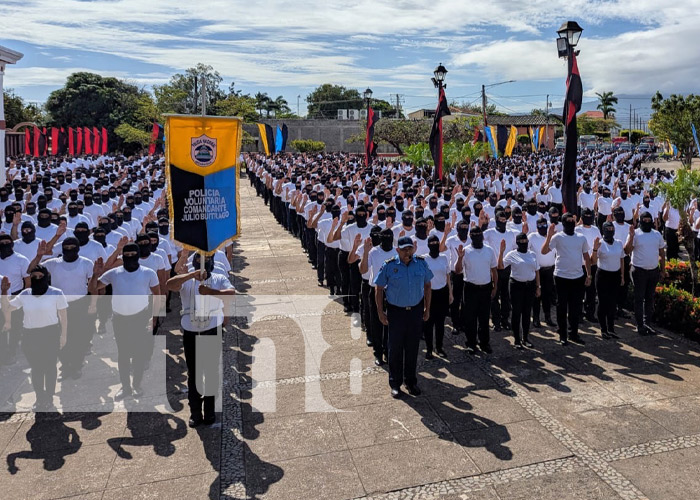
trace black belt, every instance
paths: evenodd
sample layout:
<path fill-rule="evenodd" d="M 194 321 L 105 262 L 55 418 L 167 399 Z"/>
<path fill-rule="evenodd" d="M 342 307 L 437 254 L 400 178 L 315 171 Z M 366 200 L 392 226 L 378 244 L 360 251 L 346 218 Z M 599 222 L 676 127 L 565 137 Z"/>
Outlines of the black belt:
<path fill-rule="evenodd" d="M 465 284 L 470 286 L 473 287 L 481 289 L 484 288 L 493 288 L 493 287 L 492 283 L 484 284 L 482 285 L 476 284 L 469 282 L 465 282 Z"/>
<path fill-rule="evenodd" d="M 388 303 L 387 304 L 389 308 L 392 308 L 404 311 L 411 311 L 419 308 L 423 309 L 423 301 L 422 299 L 419 303 L 413 306 L 398 306 Z"/>
<path fill-rule="evenodd" d="M 552 266 L 541 267 L 540 270 L 540 271 L 545 270 L 549 270 L 554 268 L 553 264 Z"/>

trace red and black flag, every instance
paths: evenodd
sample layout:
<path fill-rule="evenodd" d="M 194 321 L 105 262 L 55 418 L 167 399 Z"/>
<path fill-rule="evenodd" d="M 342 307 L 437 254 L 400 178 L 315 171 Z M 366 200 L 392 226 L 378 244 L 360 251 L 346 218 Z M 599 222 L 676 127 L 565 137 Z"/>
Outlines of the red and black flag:
<path fill-rule="evenodd" d="M 75 155 L 77 156 L 83 153 L 83 131 L 82 127 L 77 127 L 76 129 L 76 133 L 75 138 L 76 142 L 75 151 Z"/>
<path fill-rule="evenodd" d="M 93 154 L 100 154 L 101 152 L 101 134 L 97 127 L 93 127 L 92 131 L 93 137 L 93 144 L 92 151 L 93 149 Z"/>
<path fill-rule="evenodd" d="M 484 141 L 484 139 L 483 135 L 481 131 L 478 127 L 475 127 L 474 131 L 474 135 L 473 144 Z"/>
<path fill-rule="evenodd" d="M 38 127 L 34 126 L 33 135 L 33 142 L 31 152 L 32 156 L 36 157 L 40 156 L 40 146 L 39 148 L 40 140 L 40 131 Z"/>
<path fill-rule="evenodd" d="M 51 154 L 55 156 L 58 152 L 59 133 L 59 129 L 56 127 L 52 127 L 51 130 Z"/>
<path fill-rule="evenodd" d="M 429 143 L 431 154 L 435 165 L 434 176 L 435 179 L 442 179 L 443 175 L 443 139 L 442 118 L 451 114 L 445 95 L 444 88 L 440 88 L 439 93 L 439 100 L 430 136 Z"/>
<path fill-rule="evenodd" d="M 58 140 L 57 155 L 66 155 L 68 148 L 68 136 L 66 131 L 64 127 L 59 128 Z"/>
<path fill-rule="evenodd" d="M 373 141 L 374 135 L 374 128 L 377 120 L 374 112 L 372 108 L 368 106 L 367 123 L 366 137 L 365 144 L 365 154 L 366 152 L 365 164 L 368 168 L 372 163 L 373 157 L 376 157 L 377 151 L 377 144 Z"/>
<path fill-rule="evenodd" d="M 32 143 L 31 132 L 28 126 L 25 130 L 24 154 L 26 155 L 30 155 L 32 151 Z"/>
<path fill-rule="evenodd" d="M 564 163 L 562 174 L 562 200 L 564 207 L 564 212 L 576 213 L 577 202 L 576 197 L 577 190 L 576 186 L 577 178 L 576 174 L 577 146 L 578 139 L 576 113 L 581 110 L 583 92 L 582 83 L 575 54 L 572 50 L 568 62 L 569 74 L 567 80 L 566 98 L 563 113 L 563 117 L 565 125 L 566 145 Z"/>
<path fill-rule="evenodd" d="M 151 141 L 149 145 L 149 155 L 153 155 L 157 153 L 164 153 L 164 130 L 163 126 L 154 121 L 151 137 Z"/>
<path fill-rule="evenodd" d="M 83 127 L 83 134 L 84 152 L 85 154 L 90 155 L 92 154 L 92 141 L 91 132 L 89 127 Z"/>
<path fill-rule="evenodd" d="M 108 153 L 108 135 L 106 127 L 102 127 L 101 132 L 101 154 L 104 154 L 103 155 Z"/>
<path fill-rule="evenodd" d="M 38 148 L 38 154 L 35 156 L 46 156 L 47 154 L 48 147 L 47 130 L 44 126 L 39 133 Z"/>

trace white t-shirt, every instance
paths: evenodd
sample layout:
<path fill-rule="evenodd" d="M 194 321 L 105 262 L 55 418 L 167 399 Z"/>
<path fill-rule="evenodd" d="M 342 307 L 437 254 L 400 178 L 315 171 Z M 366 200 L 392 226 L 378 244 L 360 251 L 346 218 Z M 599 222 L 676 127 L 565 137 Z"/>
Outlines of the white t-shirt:
<path fill-rule="evenodd" d="M 180 293 L 183 310 L 183 314 L 181 318 L 181 326 L 184 330 L 193 331 L 205 331 L 217 327 L 223 323 L 224 315 L 224 304 L 222 300 L 215 296 L 208 295 L 202 296 L 199 292 L 199 285 L 203 284 L 206 286 L 215 290 L 223 290 L 231 288 L 231 285 L 227 278 L 219 274 L 213 274 L 203 282 L 197 281 L 193 278 L 185 282 L 182 286 Z M 198 324 L 193 321 L 191 308 L 193 304 L 192 294 L 194 293 L 195 309 L 202 312 L 202 315 L 210 318 L 207 323 Z"/>
<path fill-rule="evenodd" d="M 396 256 L 396 251 L 393 249 L 389 251 L 384 251 L 380 245 L 371 249 L 368 254 L 368 269 L 369 275 L 368 279 L 371 287 L 375 287 L 374 281 L 381 268 L 385 261 Z"/>
<path fill-rule="evenodd" d="M 14 252 L 26 257 L 29 261 L 33 260 L 36 255 L 38 248 L 39 244 L 42 240 L 35 238 L 31 243 L 27 244 L 21 238 L 14 241 Z"/>
<path fill-rule="evenodd" d="M 619 224 L 616 222 L 613 223 L 615 231 L 614 239 L 621 242 L 624 245 L 629 234 L 629 230 L 630 224 L 626 223 Z"/>
<path fill-rule="evenodd" d="M 597 265 L 598 269 L 611 272 L 619 271 L 621 267 L 620 262 L 625 256 L 624 248 L 621 242 L 617 240 L 613 240 L 613 244 L 609 244 L 603 240 L 597 252 L 598 265 Z"/>
<path fill-rule="evenodd" d="M 4 259 L 0 259 L 0 274 L 8 278 L 10 282 L 10 288 L 9 293 L 15 293 L 21 290 L 24 286 L 24 278 L 29 276 L 27 269 L 30 264 L 30 260 L 14 251 L 12 255 Z"/>
<path fill-rule="evenodd" d="M 633 248 L 631 256 L 631 263 L 633 267 L 643 269 L 649 270 L 657 268 L 659 264 L 659 250 L 665 248 L 666 244 L 659 232 L 653 229 L 647 233 L 638 228 L 635 232 L 633 243 Z"/>
<path fill-rule="evenodd" d="M 98 258 L 102 258 L 104 263 L 108 259 L 109 255 L 106 249 L 99 242 L 92 240 L 88 240 L 88 242 L 86 245 L 80 246 L 79 253 L 80 257 L 84 257 L 92 262 L 96 262 Z"/>
<path fill-rule="evenodd" d="M 607 216 L 612 214 L 612 206 L 613 200 L 611 197 L 607 197 L 600 196 L 598 199 L 598 213 L 602 215 Z"/>
<path fill-rule="evenodd" d="M 428 254 L 424 254 L 423 256 L 433 274 L 433 278 L 431 280 L 431 286 L 433 290 L 443 289 L 447 284 L 447 279 L 449 279 L 450 267 L 449 260 L 447 256 L 443 254 L 439 254 L 437 258 L 433 258 Z"/>
<path fill-rule="evenodd" d="M 511 278 L 519 282 L 528 282 L 536 279 L 536 273 L 540 267 L 537 261 L 537 257 L 535 253 L 531 251 L 528 251 L 524 253 L 515 250 L 507 253 L 503 258 L 504 267 L 511 266 Z"/>
<path fill-rule="evenodd" d="M 88 283 L 93 274 L 93 263 L 85 257 L 79 256 L 76 261 L 69 263 L 64 261 L 63 258 L 52 258 L 43 263 L 51 275 L 51 281 L 52 285 L 61 290 L 69 302 L 75 301 L 87 295 L 88 289 Z"/>
<path fill-rule="evenodd" d="M 99 281 L 106 285 L 112 285 L 113 289 L 112 302 L 113 311 L 118 314 L 123 315 L 134 315 L 144 310 L 148 305 L 148 296 L 152 294 L 151 288 L 159 285 L 159 281 L 155 271 L 141 265 L 135 272 L 127 272 L 122 265 L 104 273 L 101 277 Z"/>
<path fill-rule="evenodd" d="M 540 252 L 546 238 L 537 232 L 528 234 L 529 246 L 529 250 L 535 253 L 538 262 L 539 268 L 555 266 L 556 251 L 552 250 L 548 254 L 544 255 Z"/>
<path fill-rule="evenodd" d="M 450 264 L 450 270 L 453 272 L 460 273 L 463 271 L 455 269 L 458 259 L 458 255 L 457 251 L 460 245 L 461 247 L 466 248 L 470 241 L 469 235 L 465 243 L 460 240 L 458 235 L 453 235 L 455 236 L 451 236 L 446 240 L 445 245 L 447 248 Z"/>
<path fill-rule="evenodd" d="M 484 232 L 484 244 L 490 246 L 497 255 L 500 251 L 500 247 L 501 241 L 506 241 L 506 246 L 504 254 L 516 249 L 516 236 L 520 233 L 515 231 L 506 229 L 506 231 L 502 233 L 493 228 L 494 229 L 489 229 Z"/>
<path fill-rule="evenodd" d="M 591 256 L 594 244 L 596 238 L 600 238 L 602 239 L 600 231 L 596 226 L 587 227 L 583 226 L 579 226 L 575 228 L 575 232 L 584 236 L 585 237 L 589 247 L 589 256 Z M 583 266 L 583 259 L 582 264 Z"/>
<path fill-rule="evenodd" d="M 22 308 L 24 311 L 23 325 L 25 329 L 35 329 L 59 324 L 58 310 L 63 310 L 67 308 L 68 304 L 64 295 L 59 289 L 49 285 L 47 292 L 39 296 L 32 295 L 31 289 L 26 289 L 10 300 L 11 306 L 18 309 Z"/>
<path fill-rule="evenodd" d="M 589 252 L 589 248 L 586 239 L 583 235 L 576 233 L 569 235 L 562 232 L 554 235 L 550 241 L 550 248 L 556 250 L 556 254 L 554 276 L 569 279 L 575 279 L 579 278 L 584 274 L 581 263 L 582 256 L 584 252 Z"/>
<path fill-rule="evenodd" d="M 475 249 L 471 244 L 464 248 L 463 265 L 463 281 L 478 285 L 485 285 L 491 283 L 491 269 L 498 267 L 498 261 L 496 255 L 493 249 L 486 245 L 479 249 Z"/>

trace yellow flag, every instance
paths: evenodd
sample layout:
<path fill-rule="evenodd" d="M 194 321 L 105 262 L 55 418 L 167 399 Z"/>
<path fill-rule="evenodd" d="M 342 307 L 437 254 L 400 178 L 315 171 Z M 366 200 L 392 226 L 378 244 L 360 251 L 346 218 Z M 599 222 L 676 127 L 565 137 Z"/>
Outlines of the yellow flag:
<path fill-rule="evenodd" d="M 514 148 L 517 142 L 517 128 L 511 125 L 509 134 L 508 139 L 505 150 L 505 156 L 511 156 Z"/>

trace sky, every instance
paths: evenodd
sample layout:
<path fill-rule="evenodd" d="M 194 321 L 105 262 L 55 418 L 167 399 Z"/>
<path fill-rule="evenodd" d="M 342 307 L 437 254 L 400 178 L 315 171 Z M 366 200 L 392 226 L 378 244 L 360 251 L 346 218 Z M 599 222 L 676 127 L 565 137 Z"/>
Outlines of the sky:
<path fill-rule="evenodd" d="M 223 76 L 225 88 L 232 82 L 245 93 L 267 92 L 272 97 L 284 95 L 293 111 L 305 114 L 305 98 L 318 84 L 333 83 L 362 91 L 370 86 L 375 97 L 395 102 L 398 93 L 404 111 L 435 107 L 437 95 L 430 78 L 439 62 L 447 66 L 447 99 L 480 104 L 480 87 L 509 80 L 516 81 L 487 89 L 489 101 L 505 113 L 524 113 L 544 107 L 548 94 L 554 113 L 561 109 L 565 92 L 566 62 L 557 58 L 556 31 L 565 20 L 576 20 L 584 29 L 580 42 L 579 67 L 584 87 L 584 109 L 595 109 L 595 92 L 612 91 L 622 98 L 617 115 L 623 125 L 629 117 L 629 103 L 644 120 L 650 115 L 649 98 L 655 93 L 698 93 L 700 0 L 530 0 L 523 2 L 508 0 L 263 0 L 256 1 L 224 0 L 161 0 L 154 2 L 139 0 L 2 0 L 0 19 L 0 44 L 23 53 L 24 58 L 6 70 L 5 85 L 29 101 L 44 102 L 51 91 L 62 86 L 69 73 L 87 71 L 123 78 L 144 87 L 167 82 L 170 76 L 200 62 L 211 65 Z"/>

